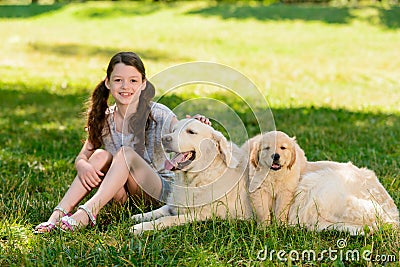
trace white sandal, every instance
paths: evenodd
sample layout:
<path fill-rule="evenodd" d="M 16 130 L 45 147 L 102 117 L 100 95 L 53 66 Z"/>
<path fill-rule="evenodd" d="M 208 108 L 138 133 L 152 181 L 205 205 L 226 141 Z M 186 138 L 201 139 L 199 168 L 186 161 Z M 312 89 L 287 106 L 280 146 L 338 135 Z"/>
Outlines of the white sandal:
<path fill-rule="evenodd" d="M 73 232 L 79 228 L 80 224 L 78 224 L 76 220 L 71 217 L 67 215 L 67 216 L 62 217 L 60 221 L 61 223 L 61 224 L 65 225 L 69 231 Z M 90 227 L 94 227 L 96 223 L 96 218 L 93 214 L 86 206 L 82 205 L 77 208 L 82 210 L 85 211 L 89 218 L 89 224 L 92 226 Z"/>
<path fill-rule="evenodd" d="M 43 222 L 36 226 L 34 230 L 34 233 L 37 234 L 47 233 L 51 232 L 55 227 L 56 229 L 56 224 L 52 222 L 48 221 L 47 222 Z M 53 210 L 53 212 L 56 211 L 61 211 L 65 216 L 69 216 L 70 214 L 65 209 L 60 206 L 56 206 Z M 41 231 L 39 230 L 43 230 L 46 229 L 46 231 Z"/>

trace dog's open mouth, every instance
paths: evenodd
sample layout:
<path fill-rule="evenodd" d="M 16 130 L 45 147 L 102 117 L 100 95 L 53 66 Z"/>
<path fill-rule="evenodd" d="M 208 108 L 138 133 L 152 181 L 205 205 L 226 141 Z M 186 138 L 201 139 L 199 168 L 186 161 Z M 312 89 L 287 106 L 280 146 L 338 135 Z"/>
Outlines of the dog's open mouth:
<path fill-rule="evenodd" d="M 278 163 L 276 163 L 274 162 L 271 167 L 270 169 L 274 170 L 275 171 L 280 170 L 282 166 Z"/>
<path fill-rule="evenodd" d="M 174 157 L 170 160 L 166 160 L 164 166 L 165 169 L 168 170 L 174 171 L 175 170 L 180 170 L 187 166 L 194 160 L 196 155 L 195 151 L 187 151 L 189 152 L 176 153 Z"/>

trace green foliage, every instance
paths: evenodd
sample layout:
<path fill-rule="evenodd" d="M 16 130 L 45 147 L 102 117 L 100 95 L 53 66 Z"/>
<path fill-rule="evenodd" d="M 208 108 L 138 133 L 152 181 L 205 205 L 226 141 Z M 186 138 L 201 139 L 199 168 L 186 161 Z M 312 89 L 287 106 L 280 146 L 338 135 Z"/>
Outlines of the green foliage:
<path fill-rule="evenodd" d="M 146 65 L 149 78 L 171 66 L 189 61 L 208 60 L 228 65 L 244 74 L 255 83 L 268 101 L 277 128 L 296 138 L 310 160 L 348 161 L 374 170 L 396 204 L 400 206 L 400 112 L 398 106 L 400 99 L 400 60 L 398 56 L 400 15 L 398 7 L 380 5 L 339 7 L 312 5 L 289 6 L 254 3 L 233 4 L 229 3 L 189 2 L 181 3 L 90 2 L 85 3 L 27 6 L 0 6 L 0 30 L 2 37 L 0 60 L 0 108 L 0 266 L 260 266 L 367 266 L 366 260 L 353 261 L 343 258 L 335 260 L 282 262 L 277 259 L 260 261 L 256 258 L 261 249 L 292 251 L 337 249 L 337 240 L 346 240 L 348 250 L 372 251 L 372 255 L 396 255 L 398 261 L 400 248 L 399 231 L 383 226 L 375 235 L 354 237 L 334 231 L 314 232 L 298 227 L 284 227 L 275 222 L 267 226 L 261 226 L 253 222 L 213 219 L 206 222 L 197 222 L 135 237 L 129 233 L 131 215 L 153 208 L 131 201 L 121 208 L 110 204 L 100 212 L 97 226 L 73 234 L 56 231 L 52 234 L 37 236 L 32 233 L 32 227 L 45 220 L 66 190 L 75 175 L 73 161 L 85 137 L 84 120 L 85 103 L 96 83 L 104 77 L 104 69 L 111 55 L 120 50 L 134 50 L 141 55 Z M 244 124 L 250 137 L 260 132 L 253 112 L 267 111 L 268 107 L 260 105 L 249 105 L 226 91 L 205 87 L 187 87 L 164 94 L 159 90 L 156 97 L 172 109 L 191 99 L 207 96 L 229 106 Z M 212 106 L 193 106 L 182 111 L 194 114 L 203 109 L 214 117 L 218 110 Z M 227 134 L 224 124 L 216 120 L 214 126 Z"/>

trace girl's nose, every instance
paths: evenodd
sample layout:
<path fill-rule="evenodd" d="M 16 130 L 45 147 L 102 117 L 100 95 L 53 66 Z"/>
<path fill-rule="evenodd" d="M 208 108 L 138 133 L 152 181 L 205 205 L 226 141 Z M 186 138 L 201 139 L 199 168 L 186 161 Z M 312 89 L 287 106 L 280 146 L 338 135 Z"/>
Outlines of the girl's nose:
<path fill-rule="evenodd" d="M 126 88 L 127 82 L 123 81 L 122 82 L 122 88 Z"/>

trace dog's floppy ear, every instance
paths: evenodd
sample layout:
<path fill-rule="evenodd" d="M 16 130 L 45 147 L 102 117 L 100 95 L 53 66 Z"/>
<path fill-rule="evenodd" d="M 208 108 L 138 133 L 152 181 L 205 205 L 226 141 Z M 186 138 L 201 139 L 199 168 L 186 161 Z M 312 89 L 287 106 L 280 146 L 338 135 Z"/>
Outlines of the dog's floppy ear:
<path fill-rule="evenodd" d="M 249 192 L 251 193 L 255 191 L 259 188 L 266 177 L 269 170 L 265 168 L 260 168 L 259 163 L 259 154 L 261 146 L 261 142 L 255 142 L 251 144 L 250 156 L 249 177 Z"/>
<path fill-rule="evenodd" d="M 223 134 L 217 131 L 213 131 L 213 139 L 217 142 L 219 151 L 224 161 L 229 168 L 235 168 L 239 165 L 239 161 L 234 157 L 233 152 L 233 148 L 230 142 L 227 141 Z"/>
<path fill-rule="evenodd" d="M 295 145 L 296 153 L 296 155 L 297 165 L 298 163 L 300 167 L 300 171 L 303 172 L 305 170 L 307 162 L 307 157 L 306 159 L 305 153 L 297 143 Z"/>
<path fill-rule="evenodd" d="M 253 142 L 255 143 L 251 144 L 250 153 L 250 162 L 253 166 L 254 168 L 258 168 L 259 158 L 260 143 L 258 142 Z"/>
<path fill-rule="evenodd" d="M 292 168 L 296 161 L 297 157 L 297 151 L 296 146 L 298 146 L 296 140 L 296 138 L 294 137 L 292 138 L 291 139 L 292 145 L 290 146 L 291 158 L 291 159 L 288 165 L 287 166 L 288 169 L 290 170 Z"/>

